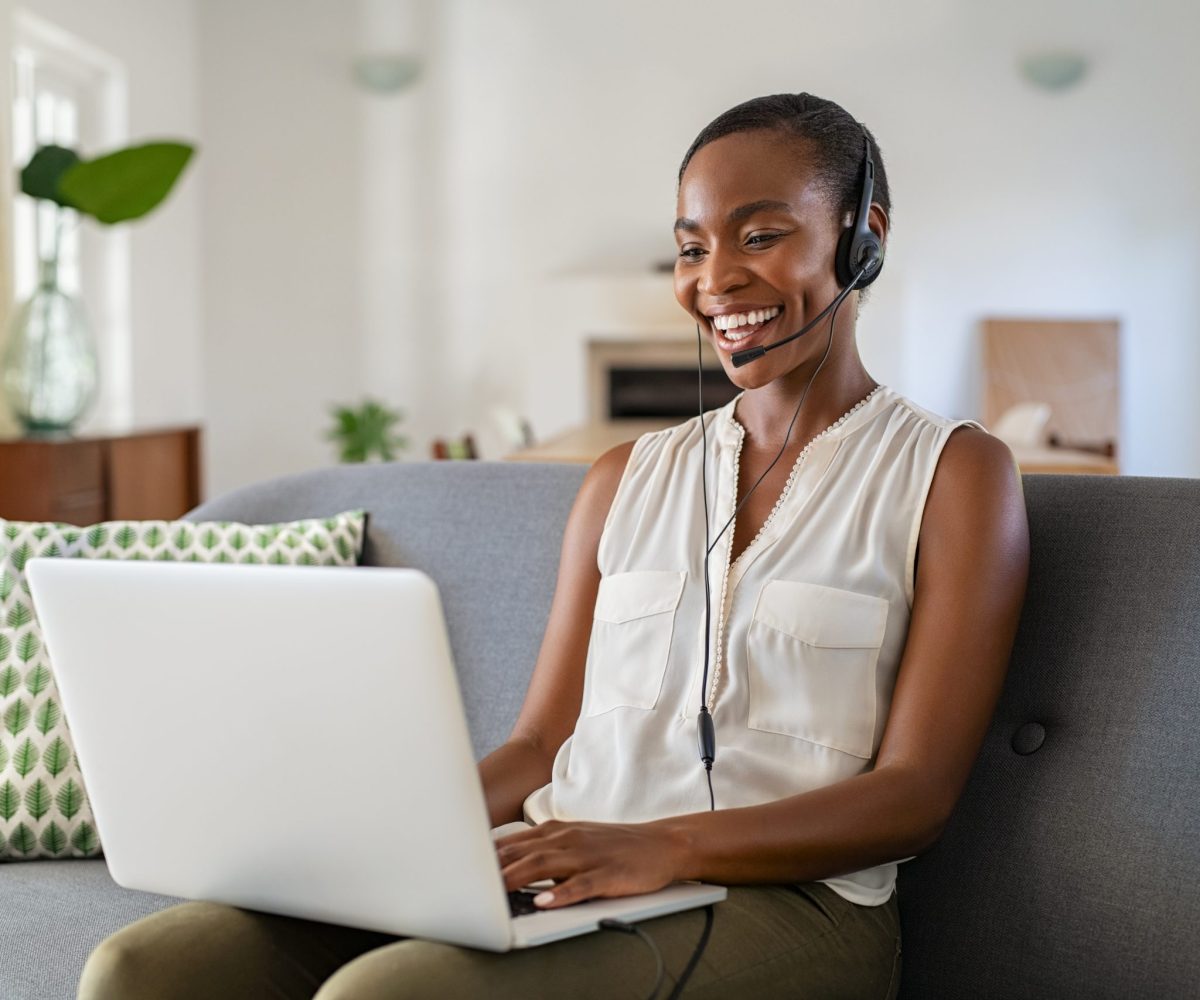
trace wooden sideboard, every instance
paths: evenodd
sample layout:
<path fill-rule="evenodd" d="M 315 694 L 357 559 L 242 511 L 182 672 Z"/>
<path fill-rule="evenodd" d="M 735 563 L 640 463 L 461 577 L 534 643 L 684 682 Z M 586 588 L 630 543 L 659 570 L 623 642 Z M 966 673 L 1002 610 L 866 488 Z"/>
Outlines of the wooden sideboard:
<path fill-rule="evenodd" d="M 111 519 L 174 519 L 199 504 L 201 491 L 200 468 L 201 429 L 195 426 L 178 427 L 56 438 L 0 438 L 0 517 L 13 520 L 54 521 L 83 525 Z"/>

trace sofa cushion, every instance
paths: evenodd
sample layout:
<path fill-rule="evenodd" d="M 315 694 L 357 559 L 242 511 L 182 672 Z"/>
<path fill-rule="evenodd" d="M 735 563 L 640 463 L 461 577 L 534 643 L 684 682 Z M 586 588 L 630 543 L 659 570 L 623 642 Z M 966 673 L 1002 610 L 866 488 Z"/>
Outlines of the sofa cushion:
<path fill-rule="evenodd" d="M 365 515 L 361 509 L 326 519 L 262 525 L 227 522 L 197 524 L 186 522 L 107 522 L 83 528 L 65 524 L 0 520 L 0 860 L 95 856 L 102 850 L 36 613 L 25 581 L 24 564 L 33 557 L 355 566 L 361 551 Z"/>
<path fill-rule="evenodd" d="M 899 892 L 904 954 L 902 998 L 967 997 L 979 1000 L 1043 997 L 1061 999 L 1200 996 L 1200 749 L 1200 481 L 1129 477 L 1032 475 L 1024 478 L 1031 537 L 1030 579 L 1004 691 L 967 787 L 942 837 L 930 851 L 900 867 Z"/>
<path fill-rule="evenodd" d="M 103 859 L 89 860 L 47 860 L 28 865 L 7 865 L 0 873 L 0 908 L 5 916 L 0 922 L 0 1000 L 73 1000 L 82 970 L 91 951 L 106 937 L 139 918 L 181 901 L 172 897 L 123 888 L 114 883 Z"/>

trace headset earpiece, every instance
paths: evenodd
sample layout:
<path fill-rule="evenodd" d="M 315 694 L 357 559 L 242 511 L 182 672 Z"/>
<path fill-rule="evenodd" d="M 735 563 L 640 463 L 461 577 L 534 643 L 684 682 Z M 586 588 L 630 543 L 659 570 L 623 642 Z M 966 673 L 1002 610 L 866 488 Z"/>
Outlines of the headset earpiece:
<path fill-rule="evenodd" d="M 871 260 L 876 261 L 854 286 L 860 290 L 871 284 L 878 276 L 882 269 L 883 257 L 880 240 L 869 227 L 868 223 L 874 185 L 874 166 L 869 144 L 864 131 L 865 153 L 862 185 L 859 206 L 851 226 L 845 229 L 839 238 L 835 256 L 835 269 L 838 282 L 844 288 L 850 284 L 861 269 Z"/>

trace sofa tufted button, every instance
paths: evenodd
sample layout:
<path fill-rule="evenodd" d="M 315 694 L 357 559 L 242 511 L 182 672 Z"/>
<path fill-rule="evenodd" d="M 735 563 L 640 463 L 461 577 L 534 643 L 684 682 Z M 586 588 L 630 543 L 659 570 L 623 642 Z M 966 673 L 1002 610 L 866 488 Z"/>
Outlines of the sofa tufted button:
<path fill-rule="evenodd" d="M 1030 722 L 1022 725 L 1016 730 L 1012 738 L 1011 745 L 1016 753 L 1024 755 L 1032 754 L 1041 747 L 1045 739 L 1045 730 L 1042 725 L 1034 722 Z"/>

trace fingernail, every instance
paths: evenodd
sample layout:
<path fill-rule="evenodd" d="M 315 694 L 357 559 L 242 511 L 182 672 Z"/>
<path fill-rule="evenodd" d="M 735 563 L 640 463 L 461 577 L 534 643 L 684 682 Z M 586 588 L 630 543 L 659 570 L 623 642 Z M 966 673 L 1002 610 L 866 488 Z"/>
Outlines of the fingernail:
<path fill-rule="evenodd" d="M 553 902 L 554 898 L 554 893 L 550 891 L 543 891 L 533 898 L 534 905 L 541 906 L 546 906 Z"/>

